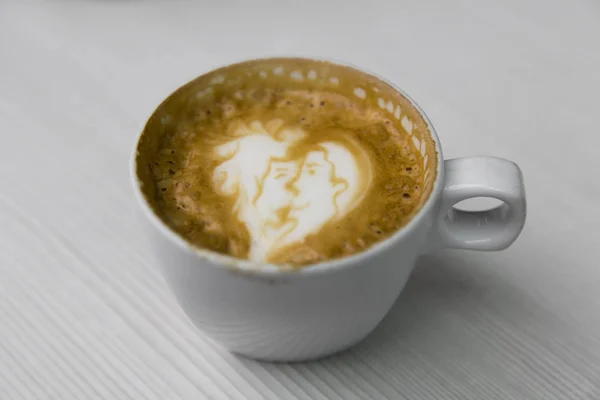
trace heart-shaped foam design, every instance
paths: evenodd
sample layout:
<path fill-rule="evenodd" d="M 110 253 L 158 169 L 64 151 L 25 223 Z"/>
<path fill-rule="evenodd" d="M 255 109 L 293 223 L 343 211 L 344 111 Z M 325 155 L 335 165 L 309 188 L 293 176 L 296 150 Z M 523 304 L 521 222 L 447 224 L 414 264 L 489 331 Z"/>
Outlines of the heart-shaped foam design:
<path fill-rule="evenodd" d="M 235 196 L 235 205 L 232 211 L 247 228 L 251 241 L 248 258 L 255 261 L 267 261 L 275 253 L 304 240 L 310 235 L 318 233 L 325 224 L 332 223 L 345 216 L 358 205 L 367 192 L 371 178 L 371 166 L 365 153 L 356 142 L 344 141 L 327 141 L 308 144 L 305 140 L 309 135 L 301 129 L 284 127 L 282 120 L 272 120 L 264 124 L 257 120 L 248 125 L 241 123 L 235 127 L 235 137 L 214 147 L 213 153 L 221 162 L 213 172 L 213 182 L 216 192 L 224 196 Z"/>

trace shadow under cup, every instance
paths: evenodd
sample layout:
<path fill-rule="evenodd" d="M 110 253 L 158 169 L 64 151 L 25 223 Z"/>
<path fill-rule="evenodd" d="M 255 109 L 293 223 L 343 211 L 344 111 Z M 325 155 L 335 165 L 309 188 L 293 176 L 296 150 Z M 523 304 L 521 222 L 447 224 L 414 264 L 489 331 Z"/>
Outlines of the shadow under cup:
<path fill-rule="evenodd" d="M 164 276 L 187 315 L 202 332 L 231 351 L 254 358 L 279 361 L 297 361 L 318 358 L 346 348 L 364 338 L 383 318 L 404 286 L 434 219 L 433 212 L 421 213 L 434 191 L 440 157 L 430 126 L 416 106 L 400 91 L 381 79 L 351 67 L 318 60 L 294 58 L 275 58 L 248 61 L 214 70 L 191 81 L 177 90 L 160 105 L 149 119 L 139 139 L 132 162 L 135 190 L 151 223 L 147 230 L 152 239 Z M 365 250 L 341 259 L 334 259 L 295 270 L 239 259 L 194 246 L 169 227 L 160 212 L 157 201 L 157 189 L 152 170 L 152 163 L 164 138 L 191 109 L 213 103 L 227 93 L 251 93 L 253 89 L 264 87 L 335 92 L 343 95 L 362 105 L 376 109 L 385 114 L 391 123 L 410 138 L 409 142 L 422 156 L 423 185 L 420 205 L 414 210 L 413 220 L 390 237 Z"/>

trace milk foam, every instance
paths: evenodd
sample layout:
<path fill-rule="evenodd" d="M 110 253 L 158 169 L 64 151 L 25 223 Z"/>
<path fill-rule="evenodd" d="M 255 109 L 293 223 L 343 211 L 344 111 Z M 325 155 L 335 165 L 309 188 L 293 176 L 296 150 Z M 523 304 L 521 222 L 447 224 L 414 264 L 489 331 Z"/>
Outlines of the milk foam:
<path fill-rule="evenodd" d="M 235 196 L 234 214 L 247 228 L 251 241 L 248 259 L 256 261 L 268 261 L 271 255 L 288 246 L 304 241 L 306 237 L 317 232 L 327 223 L 342 218 L 358 205 L 367 192 L 371 178 L 371 166 L 366 155 L 357 143 L 340 141 L 324 141 L 301 147 L 307 151 L 295 152 L 289 151 L 309 137 L 308 133 L 301 129 L 284 127 L 282 120 L 271 120 L 265 124 L 254 120 L 250 125 L 240 124 L 235 128 L 234 138 L 215 147 L 212 153 L 220 162 L 213 172 L 212 179 L 215 190 L 222 196 Z"/>

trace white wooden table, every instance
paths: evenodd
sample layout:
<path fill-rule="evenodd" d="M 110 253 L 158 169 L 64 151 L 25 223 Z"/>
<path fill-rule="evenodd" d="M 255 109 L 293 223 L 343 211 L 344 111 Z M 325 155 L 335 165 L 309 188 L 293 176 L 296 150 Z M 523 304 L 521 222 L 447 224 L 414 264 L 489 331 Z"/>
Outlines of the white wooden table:
<path fill-rule="evenodd" d="M 343 1 L 326 5 L 308 2 L 234 5 L 234 1 L 174 2 L 113 1 L 20 3 L 1 0 L 0 15 L 0 399 L 321 399 L 385 398 L 419 400 L 600 399 L 600 83 L 600 4 L 597 0 L 530 3 L 518 0 L 484 3 L 479 1 L 367 2 L 358 7 Z M 137 132 L 156 105 L 176 86 L 216 66 L 248 58 L 279 54 L 316 56 L 344 60 L 386 76 L 407 90 L 429 113 L 444 143 L 446 157 L 491 154 L 515 160 L 524 169 L 529 203 L 528 223 L 516 245 L 501 253 L 439 252 L 423 258 L 387 319 L 369 339 L 352 350 L 317 363 L 278 366 L 236 358 L 204 339 L 187 321 L 161 279 L 137 223 L 137 210 L 128 179 L 128 158 Z"/>

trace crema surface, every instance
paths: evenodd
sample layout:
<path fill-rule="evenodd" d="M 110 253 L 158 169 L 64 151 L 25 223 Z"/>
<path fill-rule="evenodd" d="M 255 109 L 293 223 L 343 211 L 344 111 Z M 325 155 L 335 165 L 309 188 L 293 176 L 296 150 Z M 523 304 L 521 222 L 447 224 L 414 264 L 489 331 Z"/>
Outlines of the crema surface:
<path fill-rule="evenodd" d="M 311 85 L 310 81 L 318 81 L 318 72 L 294 70 L 293 62 L 283 62 L 271 68 L 269 77 L 262 69 L 228 89 L 225 75 L 215 75 L 210 84 L 160 118 L 162 132 L 153 139 L 153 151 L 147 165 L 153 188 L 156 210 L 168 225 L 191 243 L 202 248 L 253 261 L 300 266 L 357 253 L 388 237 L 408 222 L 422 204 L 431 184 L 426 173 L 427 139 L 415 141 L 407 127 L 416 128 L 418 121 L 403 119 L 399 105 L 388 106 L 389 101 L 365 101 L 367 91 L 359 86 L 349 94 L 337 90 L 343 77 L 327 77 L 328 85 Z M 281 81 L 278 68 L 289 73 L 290 86 Z M 306 84 L 298 85 L 298 75 Z"/>

